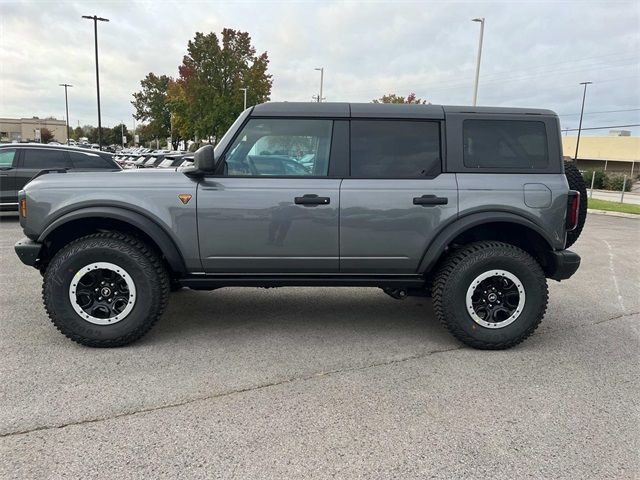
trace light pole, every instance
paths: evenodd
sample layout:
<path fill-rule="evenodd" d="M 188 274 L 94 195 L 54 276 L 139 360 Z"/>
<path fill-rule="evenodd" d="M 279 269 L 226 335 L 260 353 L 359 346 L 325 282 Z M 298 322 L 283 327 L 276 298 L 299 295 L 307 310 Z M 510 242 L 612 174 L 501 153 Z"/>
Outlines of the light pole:
<path fill-rule="evenodd" d="M 584 109 L 586 94 L 587 85 L 594 83 L 589 81 L 587 82 L 581 82 L 580 85 L 584 85 L 582 103 L 580 116 L 578 132 L 576 144 L 576 148 L 574 157 L 574 161 L 578 162 L 577 161 L 581 131 Z"/>
<path fill-rule="evenodd" d="M 73 87 L 73 85 L 72 85 L 64 83 L 63 84 L 59 84 L 59 86 L 63 86 L 65 90 L 65 99 L 66 119 L 66 126 L 67 132 L 66 130 L 67 138 L 67 145 L 69 145 L 69 120 L 68 107 L 68 103 L 67 88 L 69 87 Z"/>
<path fill-rule="evenodd" d="M 121 134 L 122 146 L 124 149 L 125 144 L 124 131 L 124 122 L 121 121 Z"/>
<path fill-rule="evenodd" d="M 101 150 L 102 146 L 101 117 L 100 104 L 99 70 L 98 59 L 98 45 L 97 22 L 99 21 L 106 22 L 110 21 L 108 19 L 99 17 L 95 15 L 91 16 L 82 16 L 82 18 L 87 19 L 93 20 L 94 24 L 94 34 L 95 52 L 96 74 L 97 97 L 98 117 L 98 138 L 99 150 Z"/>
<path fill-rule="evenodd" d="M 485 20 L 484 16 L 479 18 L 474 18 L 472 21 L 480 23 L 480 32 L 478 49 L 476 65 L 475 79 L 473 99 L 473 106 L 477 106 L 477 101 L 479 81 L 479 76 L 481 60 L 483 40 Z"/>
<path fill-rule="evenodd" d="M 244 95 L 244 106 L 243 110 L 246 110 L 247 106 L 247 88 L 245 87 L 246 88 L 241 88 L 238 90 L 243 91 Z"/>
<path fill-rule="evenodd" d="M 323 100 L 323 81 L 324 67 L 318 67 L 320 68 L 316 68 L 313 70 L 320 71 L 320 90 L 319 95 L 317 98 L 317 102 L 322 102 Z"/>

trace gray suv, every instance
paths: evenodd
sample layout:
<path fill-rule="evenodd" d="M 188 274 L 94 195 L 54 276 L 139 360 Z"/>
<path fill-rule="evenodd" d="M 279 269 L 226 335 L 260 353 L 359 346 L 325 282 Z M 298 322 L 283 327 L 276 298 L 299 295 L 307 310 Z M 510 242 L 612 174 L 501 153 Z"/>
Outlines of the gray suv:
<path fill-rule="evenodd" d="M 92 347 L 122 346 L 143 337 L 164 311 L 171 291 L 182 287 L 206 291 L 227 286 L 273 287 L 284 286 L 346 286 L 379 287 L 391 297 L 432 296 L 437 317 L 449 331 L 468 346 L 486 349 L 507 349 L 533 334 L 547 308 L 547 279 L 566 280 L 577 270 L 581 258 L 565 248 L 578 238 L 586 210 L 577 190 L 584 188 L 573 165 L 563 163 L 558 116 L 549 110 L 408 105 L 325 103 L 266 103 L 245 110 L 215 147 L 205 146 L 196 152 L 193 166 L 179 169 L 143 169 L 106 173 L 48 173 L 30 182 L 19 195 L 21 224 L 27 237 L 15 245 L 21 261 L 42 271 L 44 305 L 55 326 L 70 339 Z"/>

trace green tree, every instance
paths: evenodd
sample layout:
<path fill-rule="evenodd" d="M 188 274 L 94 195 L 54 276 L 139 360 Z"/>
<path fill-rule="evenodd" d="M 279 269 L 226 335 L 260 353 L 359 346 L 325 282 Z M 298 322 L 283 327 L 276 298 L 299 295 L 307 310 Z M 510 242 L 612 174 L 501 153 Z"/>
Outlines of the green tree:
<path fill-rule="evenodd" d="M 80 137 L 84 136 L 84 134 L 83 129 L 79 126 L 74 129 L 73 130 L 73 134 L 72 132 L 71 138 L 77 141 L 78 141 Z"/>
<path fill-rule="evenodd" d="M 205 34 L 197 32 L 193 40 L 188 43 L 187 52 L 179 69 L 179 76 L 174 87 L 170 88 L 170 102 L 174 117 L 175 126 L 186 139 L 196 135 L 200 139 L 212 136 L 219 140 L 243 109 L 243 94 L 239 89 L 247 87 L 247 104 L 252 105 L 269 100 L 272 84 L 271 75 L 267 74 L 268 56 L 266 52 L 257 55 L 248 33 L 225 28 L 220 38 L 214 33 Z"/>
<path fill-rule="evenodd" d="M 399 96 L 396 94 L 389 94 L 385 95 L 378 99 L 374 99 L 373 103 L 399 104 L 427 104 L 427 101 L 416 97 L 416 93 L 410 93 L 407 97 Z"/>
<path fill-rule="evenodd" d="M 41 143 L 45 144 L 54 139 L 54 134 L 47 128 L 42 127 L 40 131 Z"/>
<path fill-rule="evenodd" d="M 169 89 L 174 81 L 171 77 L 164 75 L 157 76 L 153 73 L 149 73 L 141 82 L 142 90 L 133 94 L 134 100 L 131 102 L 137 112 L 134 115 L 137 120 L 148 122 L 146 125 L 146 131 L 149 136 L 159 139 L 164 144 L 164 139 L 171 136 L 175 148 L 180 140 L 179 136 L 171 130 L 172 115 L 170 109 L 170 104 L 168 95 Z"/>

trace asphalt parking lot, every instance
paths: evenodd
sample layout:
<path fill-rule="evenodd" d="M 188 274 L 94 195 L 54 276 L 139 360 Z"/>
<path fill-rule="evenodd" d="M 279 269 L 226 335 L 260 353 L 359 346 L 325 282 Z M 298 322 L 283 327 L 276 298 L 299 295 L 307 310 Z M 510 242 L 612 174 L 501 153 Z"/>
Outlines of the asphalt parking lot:
<path fill-rule="evenodd" d="M 545 320 L 532 338 L 513 350 L 498 352 L 477 351 L 461 346 L 435 322 L 429 299 L 394 300 L 375 289 L 326 288 L 226 289 L 210 292 L 181 291 L 174 295 L 163 319 L 142 341 L 125 348 L 106 350 L 84 348 L 65 339 L 50 323 L 41 306 L 39 273 L 19 263 L 12 245 L 22 234 L 15 220 L 2 220 L 0 231 L 0 478 L 600 478 L 637 478 L 640 474 L 640 354 L 640 220 L 591 215 L 575 250 L 583 256 L 583 265 L 574 278 L 562 283 L 550 282 L 550 303 Z"/>

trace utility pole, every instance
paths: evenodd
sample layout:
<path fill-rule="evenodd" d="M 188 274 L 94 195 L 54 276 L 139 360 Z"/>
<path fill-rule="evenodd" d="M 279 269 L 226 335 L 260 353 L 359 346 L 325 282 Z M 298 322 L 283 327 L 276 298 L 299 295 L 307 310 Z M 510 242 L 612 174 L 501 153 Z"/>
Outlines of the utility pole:
<path fill-rule="evenodd" d="M 574 161 L 578 162 L 577 161 L 578 157 L 578 151 L 581 133 L 583 117 L 585 102 L 586 95 L 587 85 L 594 83 L 589 81 L 587 82 L 581 82 L 580 85 L 584 85 L 582 103 L 580 116 L 578 132 L 576 144 L 576 148 L 574 157 Z"/>
<path fill-rule="evenodd" d="M 66 119 L 66 126 L 67 132 L 66 130 L 67 138 L 67 145 L 69 145 L 69 120 L 68 107 L 68 103 L 67 88 L 69 87 L 73 87 L 73 85 L 72 85 L 64 83 L 63 84 L 59 84 L 59 86 L 63 86 L 65 90 L 65 99 Z"/>
<path fill-rule="evenodd" d="M 101 121 L 100 98 L 99 75 L 98 50 L 98 42 L 97 23 L 98 21 L 107 22 L 110 20 L 109 19 L 102 18 L 95 15 L 91 16 L 81 16 L 85 19 L 93 20 L 94 24 L 94 33 L 95 53 L 96 75 L 97 96 L 98 118 L 98 138 L 99 150 L 103 149 L 102 148 L 102 140 Z"/>
<path fill-rule="evenodd" d="M 324 100 L 323 95 L 323 81 L 324 67 L 318 67 L 320 68 L 316 68 L 313 70 L 320 71 L 320 88 L 319 95 L 317 98 L 317 102 L 319 103 L 323 101 Z"/>
<path fill-rule="evenodd" d="M 485 20 L 484 16 L 479 18 L 474 18 L 472 21 L 480 23 L 480 32 L 478 49 L 476 65 L 475 80 L 474 87 L 473 102 L 473 106 L 477 106 L 477 101 L 479 81 L 479 76 L 482 51 Z"/>
<path fill-rule="evenodd" d="M 243 91 L 244 95 L 244 106 L 243 110 L 246 110 L 247 106 L 247 88 L 245 87 L 246 88 L 241 88 L 238 90 Z"/>

